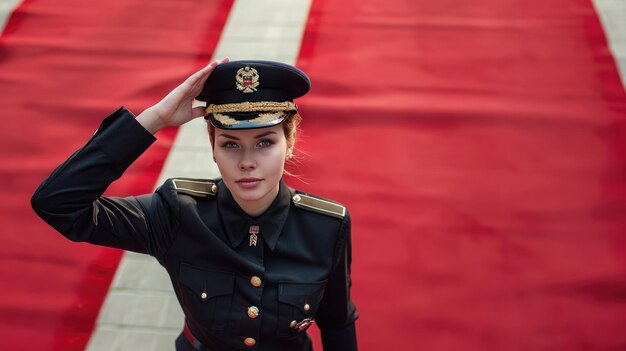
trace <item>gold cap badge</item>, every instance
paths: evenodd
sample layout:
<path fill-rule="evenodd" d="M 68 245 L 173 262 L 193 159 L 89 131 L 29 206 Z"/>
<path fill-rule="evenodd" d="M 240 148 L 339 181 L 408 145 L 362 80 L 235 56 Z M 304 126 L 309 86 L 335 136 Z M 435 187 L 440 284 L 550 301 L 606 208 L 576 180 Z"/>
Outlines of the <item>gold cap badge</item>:
<path fill-rule="evenodd" d="M 247 66 L 242 68 L 237 71 L 236 78 L 236 83 L 237 89 L 245 93 L 252 93 L 256 91 L 259 84 L 259 75 L 256 69 Z"/>

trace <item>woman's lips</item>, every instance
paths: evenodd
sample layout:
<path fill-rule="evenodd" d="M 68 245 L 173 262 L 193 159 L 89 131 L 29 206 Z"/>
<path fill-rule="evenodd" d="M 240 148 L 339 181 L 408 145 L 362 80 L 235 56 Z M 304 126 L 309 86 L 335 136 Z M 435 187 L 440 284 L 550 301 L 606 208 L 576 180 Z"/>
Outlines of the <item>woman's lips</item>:
<path fill-rule="evenodd" d="M 238 180 L 237 179 L 236 183 L 243 188 L 247 189 L 251 189 L 256 187 L 257 186 L 261 183 L 262 179 L 254 178 L 243 178 Z"/>

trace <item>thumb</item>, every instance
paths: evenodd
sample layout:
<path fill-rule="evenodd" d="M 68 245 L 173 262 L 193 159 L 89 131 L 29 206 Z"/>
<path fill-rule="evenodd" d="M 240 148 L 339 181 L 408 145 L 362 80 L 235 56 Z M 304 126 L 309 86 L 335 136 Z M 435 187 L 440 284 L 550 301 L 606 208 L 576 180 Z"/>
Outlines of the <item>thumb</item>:
<path fill-rule="evenodd" d="M 202 106 L 200 106 L 192 108 L 192 118 L 194 119 L 200 117 L 204 117 L 206 112 L 205 111 L 206 107 Z"/>

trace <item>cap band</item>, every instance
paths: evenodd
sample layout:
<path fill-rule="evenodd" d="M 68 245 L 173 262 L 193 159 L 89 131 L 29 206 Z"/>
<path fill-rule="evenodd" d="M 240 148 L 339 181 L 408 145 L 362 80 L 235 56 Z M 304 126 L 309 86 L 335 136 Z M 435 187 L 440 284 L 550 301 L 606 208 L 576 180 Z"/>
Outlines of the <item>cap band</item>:
<path fill-rule="evenodd" d="M 231 126 L 238 125 L 244 122 L 247 124 L 256 125 L 263 125 L 275 121 L 277 121 L 282 118 L 287 114 L 283 111 L 279 112 L 271 112 L 261 113 L 257 114 L 257 117 L 247 120 L 238 120 L 227 115 L 218 113 L 211 113 L 212 118 L 219 122 L 224 126 Z"/>
<path fill-rule="evenodd" d="M 267 112 L 290 111 L 297 111 L 297 105 L 290 101 L 280 102 L 263 101 L 261 102 L 246 102 L 226 104 L 210 104 L 206 109 L 206 113 L 231 113 L 254 112 Z"/>

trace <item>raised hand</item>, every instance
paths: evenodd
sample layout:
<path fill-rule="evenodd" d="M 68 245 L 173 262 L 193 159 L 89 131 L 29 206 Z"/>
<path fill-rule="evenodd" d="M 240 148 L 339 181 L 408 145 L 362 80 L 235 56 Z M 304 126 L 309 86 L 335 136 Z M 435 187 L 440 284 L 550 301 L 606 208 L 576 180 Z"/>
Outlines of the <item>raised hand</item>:
<path fill-rule="evenodd" d="M 194 98 L 200 93 L 206 80 L 215 67 L 219 64 L 230 61 L 227 57 L 223 59 L 214 61 L 199 71 L 193 74 L 156 104 L 147 109 L 137 117 L 137 121 L 145 127 L 149 132 L 154 133 L 165 126 L 179 126 L 195 118 L 204 116 L 205 107 L 192 107 Z"/>

